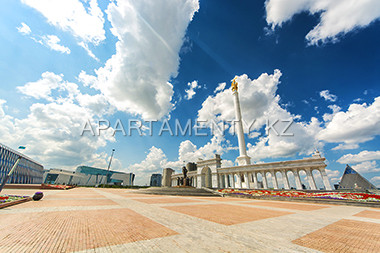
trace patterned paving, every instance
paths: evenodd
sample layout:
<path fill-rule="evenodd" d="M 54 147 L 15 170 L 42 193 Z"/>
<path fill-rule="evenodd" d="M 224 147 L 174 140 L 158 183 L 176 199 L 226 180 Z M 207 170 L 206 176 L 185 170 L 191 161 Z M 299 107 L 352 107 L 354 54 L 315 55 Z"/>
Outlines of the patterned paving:
<path fill-rule="evenodd" d="M 157 223 L 129 209 L 117 209 L 103 210 L 50 212 L 42 214 L 36 213 L 21 217 L 13 214 L 8 215 L 6 214 L 0 215 L 0 220 L 5 220 L 8 222 L 0 224 L 0 252 L 12 252 L 17 249 L 21 249 L 30 252 L 37 252 L 43 248 L 44 252 L 69 252 L 90 249 L 127 243 L 173 235 L 178 233 Z"/>
<path fill-rule="evenodd" d="M 379 252 L 380 246 L 380 224 L 351 220 L 343 219 L 314 232 L 293 241 L 293 243 L 306 247 L 325 252 Z"/>
<path fill-rule="evenodd" d="M 180 206 L 165 207 L 167 209 L 185 214 L 199 218 L 225 225 L 232 225 L 264 219 L 276 217 L 291 214 L 293 214 L 289 212 L 266 210 L 255 208 L 246 207 L 229 205 L 223 204 L 216 204 L 212 205 L 202 205 Z"/>
<path fill-rule="evenodd" d="M 23 203 L 18 205 L 0 209 L 0 252 L 147 252 L 361 252 L 379 252 L 380 232 L 380 209 L 363 207 L 325 205 L 305 203 L 281 202 L 236 198 L 175 196 L 137 194 L 135 190 L 92 188 L 77 188 L 69 190 L 43 190 L 45 197 L 40 201 Z M 7 189 L 7 194 L 29 193 L 31 196 L 36 190 L 21 190 Z"/>
<path fill-rule="evenodd" d="M 363 211 L 353 216 L 363 217 L 365 218 L 380 219 L 380 212 L 378 211 L 367 210 Z"/>
<path fill-rule="evenodd" d="M 322 209 L 330 207 L 328 206 L 314 205 L 306 204 L 292 203 L 288 202 L 268 201 L 254 201 L 250 203 L 247 204 L 249 204 L 259 206 L 273 207 L 278 208 L 290 209 L 306 211 L 312 211 Z"/>

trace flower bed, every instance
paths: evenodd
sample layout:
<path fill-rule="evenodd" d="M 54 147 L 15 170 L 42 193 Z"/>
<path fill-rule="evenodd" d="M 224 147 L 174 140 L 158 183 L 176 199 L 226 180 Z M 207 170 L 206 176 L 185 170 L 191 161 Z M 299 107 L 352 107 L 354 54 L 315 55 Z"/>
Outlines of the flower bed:
<path fill-rule="evenodd" d="M 43 189 L 57 189 L 66 190 L 74 188 L 76 186 L 66 185 L 62 185 L 46 184 L 42 184 L 40 188 Z"/>
<path fill-rule="evenodd" d="M 25 196 L 9 195 L 0 195 L 0 203 L 5 203 L 14 201 L 27 198 L 30 196 Z"/>
<path fill-rule="evenodd" d="M 16 204 L 25 202 L 31 200 L 31 197 L 27 196 L 8 195 L 7 195 L 0 195 L 0 209 L 6 207 Z"/>
<path fill-rule="evenodd" d="M 314 192 L 298 191 L 294 190 L 290 191 L 258 190 L 249 190 L 227 189 L 222 189 L 217 191 L 221 193 L 242 195 L 261 196 L 286 197 L 293 198 L 312 198 L 323 199 L 344 200 L 364 202 L 380 202 L 380 195 L 365 193 L 341 192 Z"/>

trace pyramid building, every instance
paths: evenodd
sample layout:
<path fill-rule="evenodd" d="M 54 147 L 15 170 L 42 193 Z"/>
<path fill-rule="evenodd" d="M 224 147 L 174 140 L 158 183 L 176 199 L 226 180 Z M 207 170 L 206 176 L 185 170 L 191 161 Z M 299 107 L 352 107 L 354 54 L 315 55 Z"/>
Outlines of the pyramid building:
<path fill-rule="evenodd" d="M 377 190 L 377 188 L 371 183 L 362 176 L 355 170 L 353 169 L 347 164 L 338 189 L 347 189 L 368 190 Z"/>

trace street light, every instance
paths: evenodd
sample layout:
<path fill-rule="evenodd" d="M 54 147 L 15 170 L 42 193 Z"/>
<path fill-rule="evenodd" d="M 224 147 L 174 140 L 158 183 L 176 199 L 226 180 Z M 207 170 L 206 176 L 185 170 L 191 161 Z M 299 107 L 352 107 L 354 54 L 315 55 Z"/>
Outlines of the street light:
<path fill-rule="evenodd" d="M 105 183 L 108 183 L 108 174 L 111 164 L 113 156 L 115 149 L 112 149 L 112 152 L 110 160 L 107 171 L 106 175 L 106 179 L 105 179 L 106 181 L 103 185 L 103 187 L 104 189 Z"/>

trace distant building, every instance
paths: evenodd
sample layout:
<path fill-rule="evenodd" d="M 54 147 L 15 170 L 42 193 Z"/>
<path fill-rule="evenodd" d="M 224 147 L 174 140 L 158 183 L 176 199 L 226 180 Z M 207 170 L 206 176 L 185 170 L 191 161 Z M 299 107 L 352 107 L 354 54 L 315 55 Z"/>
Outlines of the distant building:
<path fill-rule="evenodd" d="M 44 170 L 43 165 L 9 147 L 0 143 L 0 184 L 2 183 L 6 176 L 12 168 L 20 155 L 22 158 L 19 163 L 17 167 L 13 173 L 8 180 L 7 183 L 16 184 L 41 184 L 43 180 L 43 176 Z"/>
<path fill-rule="evenodd" d="M 343 175 L 340 183 L 338 189 L 347 189 L 368 190 L 377 190 L 377 189 L 373 184 L 368 181 L 355 170 L 352 168 L 347 164 Z"/>
<path fill-rule="evenodd" d="M 160 174 L 152 174 L 151 177 L 150 182 L 150 186 L 154 186 L 161 187 L 162 177 L 162 175 Z"/>
<path fill-rule="evenodd" d="M 186 165 L 186 170 L 187 168 L 188 172 L 193 171 L 197 171 L 197 164 L 193 162 L 188 162 Z"/>
<path fill-rule="evenodd" d="M 128 173 L 113 171 L 109 171 L 102 169 L 86 166 L 78 166 L 75 171 L 71 171 L 58 169 L 54 169 L 46 170 L 44 174 L 44 178 L 43 182 L 46 184 L 62 184 L 90 186 L 107 183 L 108 184 L 113 184 L 127 186 L 132 186 L 133 184 L 135 175 L 132 173 Z"/>

